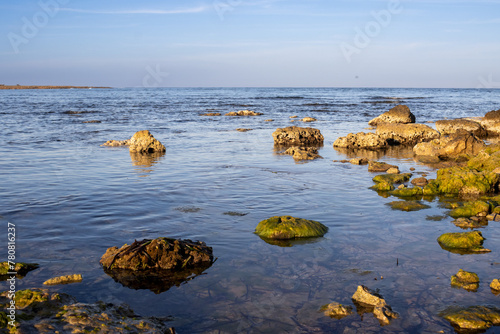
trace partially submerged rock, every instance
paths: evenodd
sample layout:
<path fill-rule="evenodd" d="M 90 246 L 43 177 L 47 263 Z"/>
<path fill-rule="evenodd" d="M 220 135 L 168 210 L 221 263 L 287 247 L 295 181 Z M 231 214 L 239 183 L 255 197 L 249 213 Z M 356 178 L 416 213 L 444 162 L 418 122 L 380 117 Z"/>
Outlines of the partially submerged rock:
<path fill-rule="evenodd" d="M 479 287 L 480 280 L 477 274 L 472 272 L 468 272 L 461 269 L 460 268 L 457 274 L 452 276 L 451 279 L 451 286 L 456 287 L 471 291 L 476 291 Z"/>
<path fill-rule="evenodd" d="M 305 147 L 293 146 L 289 148 L 282 154 L 290 155 L 296 160 L 300 161 L 303 160 L 312 160 L 320 158 L 322 158 L 318 153 L 318 149 L 314 147 Z"/>
<path fill-rule="evenodd" d="M 376 134 L 380 136 L 381 138 L 386 140 L 392 145 L 402 144 L 405 145 L 414 145 L 421 142 L 429 141 L 436 138 L 439 138 L 439 132 L 426 125 L 422 124 L 394 124 L 382 123 L 377 126 Z"/>
<path fill-rule="evenodd" d="M 397 210 L 410 212 L 411 211 L 417 211 L 430 208 L 431 207 L 418 201 L 394 201 L 387 204 L 387 205 L 391 206 L 392 209 Z"/>
<path fill-rule="evenodd" d="M 352 314 L 353 314 L 353 307 L 351 306 L 346 306 L 336 302 L 332 302 L 332 303 L 322 306 L 320 310 L 321 311 L 327 316 L 337 319 L 341 319 Z"/>
<path fill-rule="evenodd" d="M 43 283 L 45 285 L 55 285 L 64 284 L 77 283 L 81 282 L 83 278 L 81 274 L 72 274 L 74 275 L 70 275 L 55 277 L 48 280 Z"/>
<path fill-rule="evenodd" d="M 402 124 L 411 123 L 415 123 L 415 116 L 411 112 L 409 108 L 405 105 L 397 105 L 388 111 L 373 119 L 367 123 L 371 126 L 376 126 L 382 123 L 404 123 Z"/>
<path fill-rule="evenodd" d="M 422 196 L 423 194 L 423 189 L 419 187 L 415 186 L 416 187 L 404 187 L 396 189 L 390 192 L 391 195 L 398 197 L 404 197 L 402 198 L 411 197 Z"/>
<path fill-rule="evenodd" d="M 312 122 L 317 121 L 317 119 L 312 117 L 305 117 L 300 121 L 305 122 Z"/>
<path fill-rule="evenodd" d="M 460 228 L 465 229 L 474 229 L 484 227 L 488 225 L 488 223 L 487 219 L 479 219 L 475 220 L 467 218 L 458 218 L 451 222 L 455 225 Z"/>
<path fill-rule="evenodd" d="M 420 156 L 436 157 L 442 160 L 463 158 L 462 159 L 467 161 L 469 156 L 475 156 L 486 147 L 484 142 L 471 133 L 462 131 L 459 131 L 447 137 L 441 137 L 428 142 L 423 142 L 414 146 L 413 150 L 415 155 Z"/>
<path fill-rule="evenodd" d="M 451 306 L 440 313 L 440 316 L 450 322 L 452 326 L 461 330 L 485 330 L 491 327 L 500 325 L 500 309 L 492 306 L 473 306 L 467 307 Z"/>
<path fill-rule="evenodd" d="M 333 144 L 334 147 L 344 148 L 351 149 L 381 149 L 389 147 L 387 141 L 376 134 L 372 133 L 367 133 L 362 132 L 354 134 L 350 133 L 345 137 L 339 137 Z"/>
<path fill-rule="evenodd" d="M 461 167 L 456 166 L 438 170 L 436 180 L 428 185 L 428 187 L 435 187 L 436 192 L 438 193 L 468 195 L 477 195 L 497 192 L 496 188 L 500 179 L 500 175 L 486 170 L 482 171 L 468 167 Z"/>
<path fill-rule="evenodd" d="M 221 113 L 215 112 L 209 112 L 211 113 L 206 113 L 199 115 L 202 116 L 221 116 Z"/>
<path fill-rule="evenodd" d="M 292 127 L 279 128 L 272 134 L 274 139 L 274 144 L 280 146 L 323 146 L 324 137 L 318 129 L 310 128 L 306 128 L 291 126 Z"/>
<path fill-rule="evenodd" d="M 395 188 L 393 184 L 393 183 L 383 181 L 375 184 L 374 186 L 370 187 L 370 189 L 380 192 L 386 192 L 394 190 Z"/>
<path fill-rule="evenodd" d="M 373 181 L 377 183 L 386 182 L 394 184 L 395 183 L 399 184 L 400 183 L 404 183 L 409 181 L 412 175 L 411 173 L 404 173 L 400 174 L 380 174 L 374 177 Z"/>
<path fill-rule="evenodd" d="M 493 290 L 500 291 L 500 280 L 498 279 L 494 279 L 490 284 L 490 288 Z"/>
<path fill-rule="evenodd" d="M 327 227 L 319 222 L 305 219 L 288 216 L 275 216 L 262 221 L 257 226 L 255 232 L 258 235 L 263 238 L 272 239 L 289 239 L 311 237 L 321 237 L 328 231 Z"/>
<path fill-rule="evenodd" d="M 132 153 L 148 154 L 157 153 L 163 153 L 167 150 L 164 145 L 156 139 L 153 136 L 148 130 L 137 131 L 129 140 L 115 141 L 117 140 L 111 140 L 101 145 L 102 146 L 114 146 L 112 147 L 121 146 L 129 146 L 129 151 Z"/>
<path fill-rule="evenodd" d="M 447 233 L 441 235 L 437 240 L 441 247 L 446 250 L 454 253 L 463 254 L 482 253 L 487 252 L 491 252 L 490 250 L 483 247 L 483 243 L 485 239 L 480 231 L 473 231 L 469 232 Z"/>
<path fill-rule="evenodd" d="M 239 110 L 241 111 L 234 112 L 230 112 L 224 115 L 227 116 L 259 116 L 264 114 L 262 113 L 260 113 L 249 110 Z"/>
<path fill-rule="evenodd" d="M 484 212 L 489 213 L 490 208 L 490 204 L 486 202 L 478 200 L 479 201 L 475 201 L 467 202 L 462 206 L 454 209 L 450 212 L 450 216 L 454 218 L 466 217 L 467 218 L 474 216 Z"/>
<path fill-rule="evenodd" d="M 443 135 L 449 135 L 454 134 L 459 131 L 464 130 L 473 134 L 478 137 L 486 137 L 487 133 L 480 123 L 471 120 L 463 119 L 454 119 L 452 120 L 440 120 L 436 122 L 436 129 Z"/>
<path fill-rule="evenodd" d="M 365 165 L 369 163 L 369 160 L 364 158 L 354 158 L 348 161 L 350 162 L 350 163 L 354 165 Z"/>
<path fill-rule="evenodd" d="M 241 132 L 246 132 L 251 131 L 254 129 L 246 128 L 237 128 L 236 131 Z"/>
<path fill-rule="evenodd" d="M 390 324 L 390 319 L 395 319 L 399 317 L 398 313 L 394 312 L 391 308 L 382 297 L 382 296 L 377 293 L 370 290 L 366 287 L 360 284 L 352 297 L 353 302 L 355 303 L 358 308 L 358 313 L 362 309 L 372 312 L 379 321 L 382 326 Z"/>
<path fill-rule="evenodd" d="M 369 161 L 368 171 L 371 172 L 385 172 L 391 168 L 397 167 L 398 166 L 388 164 L 384 162 L 373 161 Z"/>
<path fill-rule="evenodd" d="M 0 281 L 4 281 L 8 279 L 13 275 L 20 279 L 27 275 L 27 273 L 38 268 L 40 266 L 36 263 L 25 263 L 19 262 L 12 266 L 6 261 L 0 263 Z"/>

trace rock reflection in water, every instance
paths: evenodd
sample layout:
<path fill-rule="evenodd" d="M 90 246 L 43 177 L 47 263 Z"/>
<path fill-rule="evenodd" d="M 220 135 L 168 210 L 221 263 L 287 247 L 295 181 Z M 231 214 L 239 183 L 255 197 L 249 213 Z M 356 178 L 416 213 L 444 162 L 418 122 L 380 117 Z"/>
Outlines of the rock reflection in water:
<path fill-rule="evenodd" d="M 149 173 L 153 171 L 153 166 L 160 161 L 165 154 L 164 152 L 157 152 L 145 154 L 134 152 L 130 152 L 130 156 L 132 161 L 133 166 L 137 166 L 136 171 L 143 173 Z"/>
<path fill-rule="evenodd" d="M 333 148 L 339 153 L 345 155 L 348 159 L 357 158 L 365 158 L 369 160 L 377 160 L 383 157 L 387 157 L 399 159 L 413 159 L 413 146 L 391 146 L 385 149 L 376 150 L 362 149 L 350 149 L 335 147 Z"/>
<path fill-rule="evenodd" d="M 323 237 L 300 238 L 294 239 L 281 240 L 279 239 L 271 239 L 258 236 L 261 239 L 268 244 L 283 247 L 291 247 L 295 246 L 302 245 L 317 243 L 324 239 Z"/>

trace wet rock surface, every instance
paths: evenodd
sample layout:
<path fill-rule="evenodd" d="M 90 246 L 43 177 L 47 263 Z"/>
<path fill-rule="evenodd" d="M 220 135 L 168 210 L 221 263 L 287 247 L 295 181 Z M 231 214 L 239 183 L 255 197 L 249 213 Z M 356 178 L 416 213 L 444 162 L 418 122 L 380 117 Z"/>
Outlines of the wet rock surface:
<path fill-rule="evenodd" d="M 449 321 L 456 329 L 463 330 L 485 330 L 491 327 L 500 325 L 500 309 L 492 306 L 473 306 L 467 307 L 451 306 L 440 313 L 440 316 Z"/>
<path fill-rule="evenodd" d="M 478 138 L 474 135 L 465 131 L 461 130 L 447 137 L 441 137 L 428 142 L 423 142 L 416 145 L 413 148 L 415 155 L 420 156 L 436 157 L 442 160 L 462 158 L 467 159 L 467 156 L 475 156 L 486 147 L 483 141 Z"/>
<path fill-rule="evenodd" d="M 373 119 L 367 123 L 371 126 L 376 126 L 382 123 L 404 123 L 402 124 L 411 123 L 415 123 L 415 116 L 411 112 L 408 106 L 404 105 L 397 105 L 388 111 Z"/>
<path fill-rule="evenodd" d="M 129 140 L 116 141 L 118 140 L 111 140 L 101 145 L 102 146 L 109 146 L 113 147 L 124 146 L 129 146 L 130 153 L 148 154 L 157 153 L 164 153 L 166 150 L 165 146 L 159 141 L 153 137 L 153 135 L 147 130 L 137 131 Z"/>
<path fill-rule="evenodd" d="M 344 137 L 340 137 L 335 141 L 333 145 L 334 147 L 352 149 L 380 149 L 387 148 L 388 144 L 386 140 L 382 138 L 378 135 L 373 133 L 367 133 L 362 132 L 354 134 L 351 133 Z"/>
<path fill-rule="evenodd" d="M 394 201 L 387 204 L 387 205 L 391 206 L 392 209 L 397 210 L 410 212 L 411 211 L 417 211 L 430 208 L 431 207 L 418 201 Z"/>
<path fill-rule="evenodd" d="M 395 319 L 399 317 L 398 313 L 394 312 L 390 306 L 388 305 L 383 297 L 377 293 L 372 291 L 365 286 L 359 285 L 357 290 L 352 297 L 353 301 L 357 307 L 358 313 L 365 313 L 372 312 L 379 321 L 382 326 L 389 324 L 391 319 Z"/>
<path fill-rule="evenodd" d="M 10 278 L 13 275 L 8 273 L 16 272 L 15 273 L 16 278 L 21 279 L 27 275 L 27 273 L 38 268 L 40 266 L 36 263 L 25 263 L 19 262 L 12 266 L 6 261 L 4 262 L 0 262 L 0 281 L 4 281 Z"/>
<path fill-rule="evenodd" d="M 274 139 L 274 144 L 277 146 L 323 146 L 324 137 L 318 129 L 310 128 L 305 128 L 292 126 L 290 127 L 282 128 L 278 128 L 272 135 Z"/>
<path fill-rule="evenodd" d="M 377 183 L 386 182 L 394 184 L 394 183 L 398 184 L 399 183 L 404 183 L 409 181 L 412 175 L 411 173 L 393 174 L 388 174 L 382 174 L 375 176 L 372 180 Z"/>
<path fill-rule="evenodd" d="M 225 116 L 258 116 L 263 115 L 263 113 L 259 113 L 254 111 L 248 110 L 239 110 L 241 111 L 233 112 L 235 111 L 227 113 L 226 112 Z"/>
<path fill-rule="evenodd" d="M 291 155 L 294 159 L 298 161 L 305 160 L 312 160 L 320 158 L 322 158 L 318 153 L 318 149 L 314 147 L 305 147 L 293 146 L 289 148 L 282 154 L 289 155 Z"/>
<path fill-rule="evenodd" d="M 461 269 L 460 268 L 456 275 L 451 276 L 451 286 L 471 291 L 477 291 L 480 282 L 479 278 L 477 274 L 472 272 L 468 272 Z"/>
<path fill-rule="evenodd" d="M 454 134 L 460 131 L 465 131 L 469 132 L 478 137 L 487 137 L 487 131 L 482 127 L 480 123 L 471 120 L 463 119 L 454 119 L 452 120 L 440 120 L 436 122 L 436 129 L 443 135 L 449 135 Z"/>
<path fill-rule="evenodd" d="M 319 222 L 305 219 L 288 216 L 275 216 L 262 221 L 257 226 L 255 232 L 258 235 L 263 238 L 270 239 L 275 239 L 282 240 L 298 238 L 317 237 L 321 237 L 328 231 L 327 227 Z"/>
<path fill-rule="evenodd" d="M 428 126 L 423 124 L 394 124 L 382 123 L 377 126 L 376 134 L 380 136 L 381 138 L 387 140 L 392 145 L 414 145 L 421 142 L 426 142 L 440 137 L 440 133 Z"/>
<path fill-rule="evenodd" d="M 483 243 L 485 239 L 480 231 L 472 231 L 470 232 L 446 233 L 441 235 L 437 240 L 442 248 L 453 253 L 462 254 L 470 254 L 479 253 L 490 252 L 490 250 L 483 247 Z"/>
<path fill-rule="evenodd" d="M 77 283 L 81 282 L 83 278 L 81 274 L 72 274 L 74 275 L 70 275 L 55 277 L 48 280 L 43 283 L 45 285 L 53 285 L 66 284 Z"/>
<path fill-rule="evenodd" d="M 373 161 L 369 161 L 368 170 L 370 172 L 385 172 L 391 168 L 397 168 L 397 166 L 388 164 L 384 162 Z"/>
<path fill-rule="evenodd" d="M 325 305 L 321 307 L 321 311 L 327 316 L 337 319 L 341 319 L 352 314 L 353 314 L 353 307 L 351 306 L 346 306 L 336 302 L 332 302 L 332 303 Z"/>

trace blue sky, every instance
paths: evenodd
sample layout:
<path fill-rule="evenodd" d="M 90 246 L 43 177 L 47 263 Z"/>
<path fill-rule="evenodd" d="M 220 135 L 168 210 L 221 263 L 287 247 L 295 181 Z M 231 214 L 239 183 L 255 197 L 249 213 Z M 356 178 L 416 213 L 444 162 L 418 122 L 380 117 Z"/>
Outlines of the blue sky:
<path fill-rule="evenodd" d="M 500 88 L 500 0 L 449 1 L 445 0 L 299 0 L 201 0 L 197 1 L 61 0 L 18 0 L 0 2 L 0 84 L 44 84 L 101 85 L 117 87 L 156 86 L 177 87 L 264 86 L 293 87 L 417 87 Z"/>

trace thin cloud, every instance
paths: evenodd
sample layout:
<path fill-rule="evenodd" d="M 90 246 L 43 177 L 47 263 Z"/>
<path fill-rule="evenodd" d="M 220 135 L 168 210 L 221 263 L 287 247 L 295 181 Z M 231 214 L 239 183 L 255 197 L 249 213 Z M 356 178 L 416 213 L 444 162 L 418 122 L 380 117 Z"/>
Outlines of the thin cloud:
<path fill-rule="evenodd" d="M 171 10 L 149 9 L 123 10 L 91 10 L 72 8 L 60 8 L 61 11 L 81 13 L 96 14 L 113 15 L 136 14 L 162 15 L 187 14 L 200 13 L 206 11 L 208 8 L 204 6 L 197 7 Z"/>

